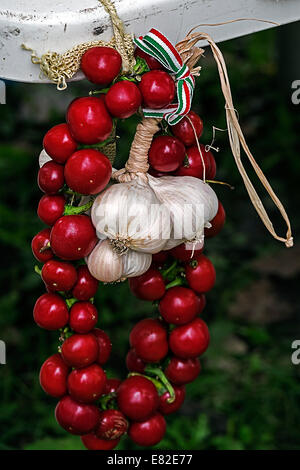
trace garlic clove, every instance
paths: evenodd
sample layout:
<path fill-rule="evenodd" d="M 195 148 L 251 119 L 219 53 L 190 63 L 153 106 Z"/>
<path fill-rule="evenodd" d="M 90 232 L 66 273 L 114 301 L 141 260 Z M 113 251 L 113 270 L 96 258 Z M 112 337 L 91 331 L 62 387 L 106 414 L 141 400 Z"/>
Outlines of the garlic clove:
<path fill-rule="evenodd" d="M 164 248 L 164 251 L 166 251 L 176 247 L 185 242 L 185 240 L 179 239 L 172 239 L 172 238 L 168 240 Z"/>
<path fill-rule="evenodd" d="M 118 281 L 122 276 L 123 269 L 123 265 L 122 258 L 115 253 L 111 245 L 109 240 L 104 240 L 99 242 L 90 254 L 87 259 L 87 265 L 90 272 L 97 280 L 107 283 Z"/>
<path fill-rule="evenodd" d="M 47 153 L 44 149 L 40 152 L 39 157 L 39 166 L 40 168 L 46 163 L 50 161 L 52 161 L 52 159 Z"/>
<path fill-rule="evenodd" d="M 133 277 L 141 275 L 145 273 L 149 268 L 152 262 L 152 255 L 147 253 L 141 253 L 130 249 L 122 256 L 123 266 L 123 270 L 122 277 Z"/>
<path fill-rule="evenodd" d="M 192 251 L 192 252 L 196 250 L 201 250 L 203 248 L 204 244 L 204 235 L 201 240 L 198 240 L 194 242 L 193 241 L 187 242 L 185 244 L 185 249 L 188 250 Z"/>

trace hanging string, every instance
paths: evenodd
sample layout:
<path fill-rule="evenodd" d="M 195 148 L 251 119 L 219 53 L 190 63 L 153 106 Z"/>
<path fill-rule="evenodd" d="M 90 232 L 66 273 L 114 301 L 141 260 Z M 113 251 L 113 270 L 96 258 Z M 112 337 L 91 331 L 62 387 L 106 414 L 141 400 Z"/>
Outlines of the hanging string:
<path fill-rule="evenodd" d="M 120 54 L 122 58 L 122 68 L 125 73 L 130 72 L 135 64 L 133 39 L 132 35 L 125 33 L 123 24 L 121 20 L 118 16 L 114 5 L 111 0 L 99 0 L 110 17 L 112 24 L 114 36 L 110 41 L 92 41 L 77 45 L 71 49 L 62 54 L 49 51 L 40 57 L 36 53 L 33 49 L 24 44 L 20 45 L 23 49 L 31 52 L 31 63 L 40 65 L 41 75 L 46 77 L 57 85 L 57 90 L 65 90 L 67 87 L 67 80 L 72 78 L 80 68 L 81 57 L 86 51 L 92 47 L 108 46 L 116 49 Z"/>
<path fill-rule="evenodd" d="M 239 123 L 233 102 L 228 74 L 226 64 L 223 56 L 220 50 L 214 41 L 208 34 L 199 32 L 192 32 L 196 29 L 194 27 L 182 42 L 177 44 L 177 48 L 179 52 L 194 48 L 198 41 L 202 40 L 207 41 L 211 49 L 217 65 L 223 95 L 225 99 L 225 108 L 229 139 L 232 151 L 236 164 L 244 182 L 245 186 L 253 205 L 264 224 L 273 237 L 278 240 L 285 243 L 286 247 L 293 247 L 293 240 L 290 221 L 288 216 L 281 202 L 274 192 L 270 184 L 252 154 L 247 144 Z M 256 191 L 242 163 L 240 145 L 243 148 L 253 168 L 259 179 L 283 217 L 287 226 L 286 237 L 282 237 L 277 234 L 261 200 Z M 238 21 L 245 19 L 239 19 Z"/>
<path fill-rule="evenodd" d="M 197 146 L 200 156 L 203 169 L 203 182 L 207 181 L 206 180 L 206 168 L 204 158 L 201 149 L 199 141 L 196 130 L 191 119 L 190 119 L 188 115 L 186 115 L 186 117 L 192 127 L 196 142 Z"/>

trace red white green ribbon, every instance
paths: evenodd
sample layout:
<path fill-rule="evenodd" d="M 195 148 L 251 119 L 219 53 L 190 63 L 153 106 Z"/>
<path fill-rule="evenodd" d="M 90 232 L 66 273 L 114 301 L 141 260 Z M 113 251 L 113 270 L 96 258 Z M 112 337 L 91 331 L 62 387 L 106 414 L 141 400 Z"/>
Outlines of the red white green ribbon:
<path fill-rule="evenodd" d="M 134 39 L 135 44 L 142 50 L 160 62 L 165 68 L 173 73 L 177 86 L 177 104 L 171 104 L 167 107 L 163 109 L 143 109 L 144 117 L 164 118 L 170 125 L 175 125 L 190 111 L 192 98 L 195 85 L 195 81 L 189 69 L 184 63 L 180 55 L 176 49 L 165 36 L 153 27 L 148 34 Z"/>

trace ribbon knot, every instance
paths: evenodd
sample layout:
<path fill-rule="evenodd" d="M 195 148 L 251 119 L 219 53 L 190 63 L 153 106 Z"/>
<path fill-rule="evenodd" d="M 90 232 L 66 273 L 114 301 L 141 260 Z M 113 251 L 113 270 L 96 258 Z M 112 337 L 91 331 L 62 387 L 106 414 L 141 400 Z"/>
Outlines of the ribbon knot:
<path fill-rule="evenodd" d="M 144 117 L 163 118 L 171 125 L 177 124 L 190 110 L 195 85 L 195 81 L 187 65 L 183 61 L 179 53 L 169 40 L 161 33 L 153 27 L 146 36 L 133 39 L 135 44 L 142 50 L 157 60 L 168 70 L 174 75 L 177 87 L 177 103 L 173 103 L 162 109 L 153 109 L 143 108 Z"/>
<path fill-rule="evenodd" d="M 187 78 L 190 74 L 190 71 L 187 65 L 185 64 L 183 64 L 181 68 L 176 72 L 175 77 L 176 80 Z"/>

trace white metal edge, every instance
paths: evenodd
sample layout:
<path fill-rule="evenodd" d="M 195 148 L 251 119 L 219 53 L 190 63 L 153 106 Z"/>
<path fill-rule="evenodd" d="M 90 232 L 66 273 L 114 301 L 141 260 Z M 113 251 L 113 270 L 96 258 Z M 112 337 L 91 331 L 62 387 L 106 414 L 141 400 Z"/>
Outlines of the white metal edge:
<path fill-rule="evenodd" d="M 31 47 L 41 54 L 50 50 L 59 52 L 63 52 L 79 43 L 100 39 L 106 40 L 111 37 L 112 31 L 109 18 L 98 0 L 78 0 L 57 2 L 58 12 L 54 10 L 49 11 L 49 6 L 44 10 L 41 1 L 39 11 L 35 10 L 30 15 L 30 0 L 14 0 L 14 8 L 6 7 L 13 1 L 2 0 L 0 7 L 0 78 L 25 82 L 44 83 L 48 80 L 39 77 L 39 67 L 31 63 L 29 53 L 22 50 L 21 46 L 22 42 Z M 155 27 L 168 36 L 171 41 L 176 42 L 181 39 L 193 27 L 201 23 L 214 23 L 223 22 L 238 18 L 257 18 L 274 21 L 280 24 L 286 24 L 300 19 L 300 2 L 295 0 L 154 0 L 150 4 L 149 0 L 115 0 L 117 11 L 124 22 L 127 31 L 139 35 L 148 31 L 151 27 Z M 214 27 L 202 26 L 198 30 L 209 32 L 216 42 L 227 40 L 273 27 L 269 24 L 250 20 Z M 29 10 L 22 15 L 19 10 L 22 3 L 27 5 Z M 81 74 L 77 74 L 76 79 L 82 78 Z M 38 0 L 32 0 L 34 4 Z M 15 8 L 18 3 L 19 9 Z"/>

